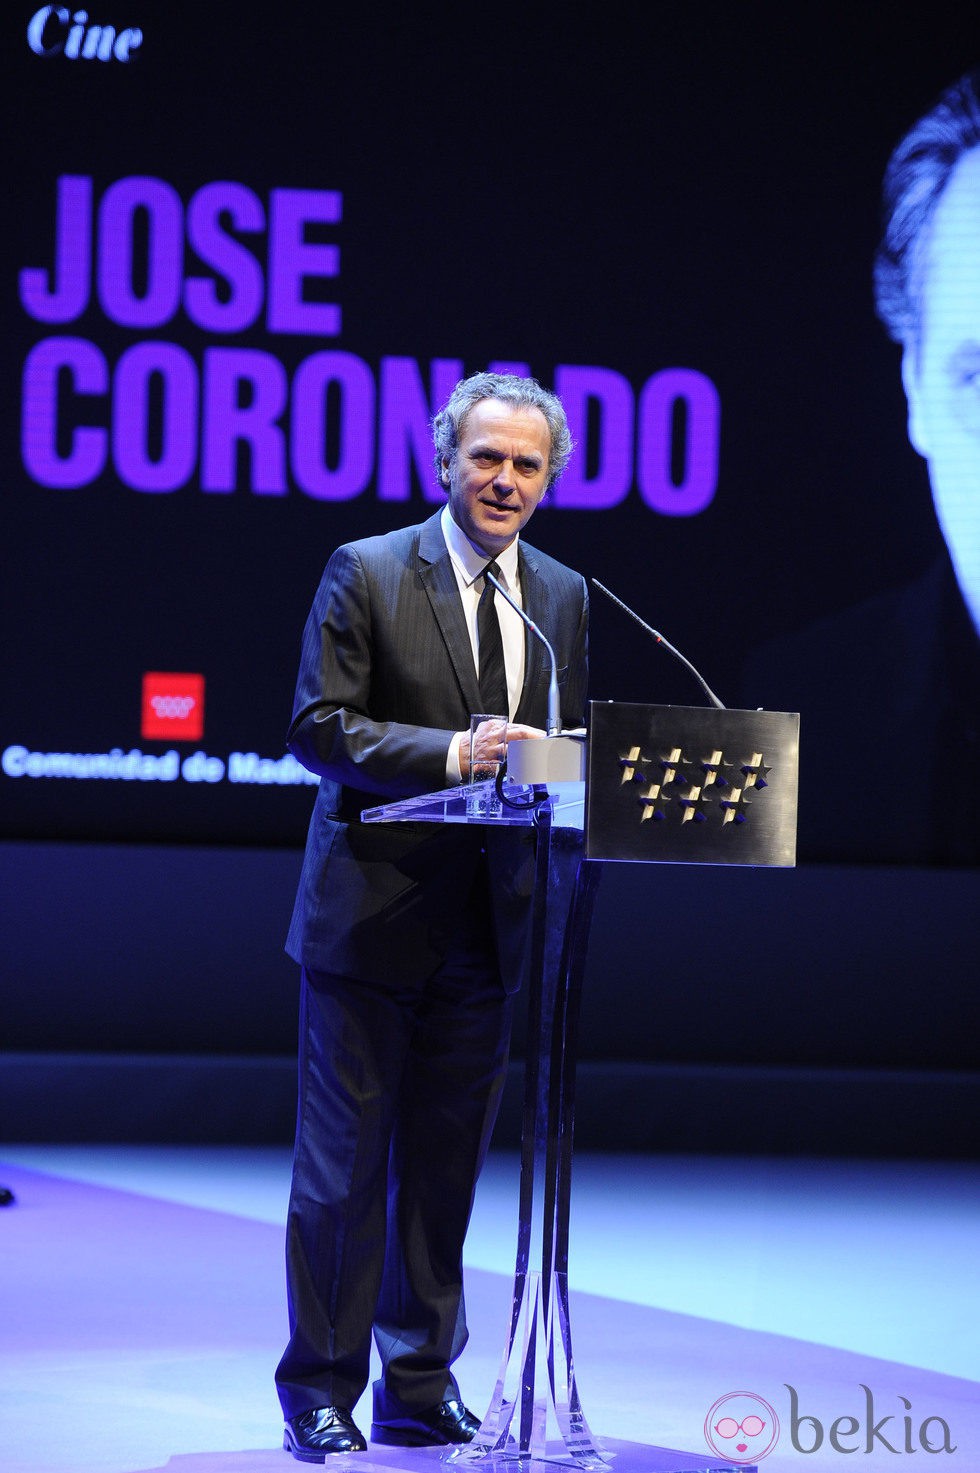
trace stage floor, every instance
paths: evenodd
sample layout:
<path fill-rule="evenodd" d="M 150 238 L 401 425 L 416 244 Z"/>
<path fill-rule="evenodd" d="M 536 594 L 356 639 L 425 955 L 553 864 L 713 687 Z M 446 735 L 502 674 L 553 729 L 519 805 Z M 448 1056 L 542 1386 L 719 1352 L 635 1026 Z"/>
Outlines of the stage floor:
<path fill-rule="evenodd" d="M 569 1279 L 579 1389 L 593 1430 L 629 1461 L 620 1442 L 685 1449 L 711 1465 L 703 1424 L 715 1401 L 735 1391 L 768 1401 L 780 1420 L 779 1440 L 760 1465 L 767 1472 L 847 1468 L 846 1451 L 857 1451 L 862 1470 L 901 1469 L 903 1459 L 951 1444 L 937 1466 L 978 1473 L 980 1452 L 980 1164 L 583 1155 L 575 1161 Z M 140 1473 L 166 1467 L 173 1473 L 263 1473 L 300 1466 L 279 1450 L 281 1427 L 271 1376 L 283 1342 L 282 1237 L 290 1158 L 283 1149 L 0 1146 L 0 1180 L 18 1199 L 0 1214 L 0 1465 L 5 1473 Z M 481 1180 L 467 1251 L 470 1343 L 457 1368 L 464 1397 L 481 1414 L 496 1378 L 508 1313 L 516 1218 L 517 1157 L 497 1153 Z M 348 1461 L 366 1473 L 375 1453 Z M 361 1426 L 370 1422 L 369 1398 L 358 1411 Z"/>

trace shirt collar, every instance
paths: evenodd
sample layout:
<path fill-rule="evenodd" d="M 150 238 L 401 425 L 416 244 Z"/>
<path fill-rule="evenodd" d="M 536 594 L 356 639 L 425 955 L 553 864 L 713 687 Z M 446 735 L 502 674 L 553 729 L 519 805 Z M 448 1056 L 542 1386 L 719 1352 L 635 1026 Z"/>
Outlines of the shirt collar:
<path fill-rule="evenodd" d="M 490 559 L 487 553 L 474 545 L 454 520 L 447 504 L 442 510 L 441 517 L 442 530 L 450 557 L 461 573 L 467 586 L 471 585 L 482 573 Z M 518 586 L 518 550 L 519 538 L 515 537 L 514 541 L 494 558 L 501 571 L 500 583 L 512 593 Z"/>

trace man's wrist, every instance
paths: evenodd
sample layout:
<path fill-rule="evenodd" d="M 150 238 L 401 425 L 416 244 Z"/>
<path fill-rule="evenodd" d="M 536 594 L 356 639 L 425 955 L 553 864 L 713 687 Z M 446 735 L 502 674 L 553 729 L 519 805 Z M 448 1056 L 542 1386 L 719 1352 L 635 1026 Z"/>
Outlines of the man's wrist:
<path fill-rule="evenodd" d="M 469 731 L 455 733 L 451 741 L 447 756 L 446 771 L 447 787 L 463 782 L 468 775 L 468 749 Z M 466 764 L 466 771 L 464 771 L 464 760 Z"/>

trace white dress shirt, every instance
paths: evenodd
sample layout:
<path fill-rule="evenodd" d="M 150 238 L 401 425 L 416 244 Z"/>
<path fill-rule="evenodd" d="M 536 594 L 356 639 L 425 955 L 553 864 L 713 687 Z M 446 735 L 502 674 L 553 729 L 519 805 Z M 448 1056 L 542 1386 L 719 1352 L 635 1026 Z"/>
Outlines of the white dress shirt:
<path fill-rule="evenodd" d="M 453 519 L 447 504 L 442 510 L 441 525 L 455 575 L 476 666 L 479 672 L 479 653 L 477 624 L 479 603 L 484 584 L 482 573 L 490 557 L 469 540 Z M 508 718 L 512 719 L 519 703 L 523 686 L 525 657 L 525 628 L 519 617 L 503 598 L 495 597 L 494 604 L 501 631 L 508 692 Z M 518 537 L 494 558 L 500 569 L 499 583 L 519 606 L 523 607 L 518 572 Z M 454 736 L 447 758 L 447 782 L 460 782 L 459 747 L 462 734 Z"/>

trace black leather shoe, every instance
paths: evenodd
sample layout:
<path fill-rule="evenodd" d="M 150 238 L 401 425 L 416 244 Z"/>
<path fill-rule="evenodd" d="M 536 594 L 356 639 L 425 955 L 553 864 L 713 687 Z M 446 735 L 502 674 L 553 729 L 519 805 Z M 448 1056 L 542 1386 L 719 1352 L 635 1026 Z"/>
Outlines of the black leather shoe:
<path fill-rule="evenodd" d="M 480 1421 L 458 1399 L 454 1398 L 442 1402 L 435 1407 L 415 1415 L 372 1422 L 371 1441 L 380 1444 L 411 1447 L 433 1445 L 463 1444 L 472 1441 L 480 1426 Z"/>
<path fill-rule="evenodd" d="M 328 1454 L 365 1451 L 367 1445 L 363 1436 L 356 1426 L 348 1409 L 343 1407 L 330 1406 L 306 1411 L 287 1421 L 284 1428 L 283 1448 L 300 1461 L 323 1463 Z"/>

